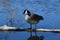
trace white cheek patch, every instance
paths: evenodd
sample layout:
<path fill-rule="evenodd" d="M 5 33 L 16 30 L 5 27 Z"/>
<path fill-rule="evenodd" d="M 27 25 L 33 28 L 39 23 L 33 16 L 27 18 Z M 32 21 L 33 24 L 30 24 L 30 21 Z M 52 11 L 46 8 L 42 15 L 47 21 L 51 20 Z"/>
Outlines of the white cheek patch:
<path fill-rule="evenodd" d="M 25 15 L 26 14 L 29 12 L 25 11 Z"/>

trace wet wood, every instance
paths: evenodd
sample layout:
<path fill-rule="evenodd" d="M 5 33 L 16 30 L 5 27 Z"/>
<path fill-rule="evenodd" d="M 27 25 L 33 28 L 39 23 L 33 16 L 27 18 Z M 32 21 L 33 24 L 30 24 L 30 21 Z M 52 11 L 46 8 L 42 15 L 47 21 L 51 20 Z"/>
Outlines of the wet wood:
<path fill-rule="evenodd" d="M 22 32 L 20 31 L 31 32 L 51 32 L 56 33 L 60 33 L 60 29 L 35 29 L 25 28 L 21 28 L 13 27 L 9 27 L 5 25 L 2 27 L 0 27 L 0 31 L 3 31 L 1 32 L 6 31 L 18 31 Z"/>

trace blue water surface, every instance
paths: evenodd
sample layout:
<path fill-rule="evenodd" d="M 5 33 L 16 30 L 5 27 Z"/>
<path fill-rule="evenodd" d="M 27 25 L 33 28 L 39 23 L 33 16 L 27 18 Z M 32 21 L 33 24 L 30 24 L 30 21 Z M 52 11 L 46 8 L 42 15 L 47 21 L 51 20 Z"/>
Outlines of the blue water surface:
<path fill-rule="evenodd" d="M 37 25 L 37 28 L 41 28 L 52 29 L 60 29 L 60 0 L 0 0 L 0 26 L 6 25 L 11 26 L 12 26 L 10 22 L 9 21 L 11 16 L 12 18 L 13 26 L 18 27 L 29 28 L 29 24 L 24 20 L 24 16 L 26 15 L 23 15 L 23 11 L 26 9 L 30 10 L 31 13 L 34 13 L 40 15 L 44 17 L 44 20 L 39 22 Z M 30 33 L 28 32 L 8 32 L 7 36 L 7 40 L 26 40 L 30 37 Z M 39 36 L 43 35 L 44 36 L 44 40 L 60 40 L 60 34 L 54 33 L 47 32 L 49 33 L 45 32 L 38 32 L 37 35 Z M 5 39 L 4 34 L 4 32 L 0 32 L 0 39 L 3 40 Z M 33 27 L 34 29 L 34 24 Z M 33 34 L 34 36 L 34 33 Z"/>

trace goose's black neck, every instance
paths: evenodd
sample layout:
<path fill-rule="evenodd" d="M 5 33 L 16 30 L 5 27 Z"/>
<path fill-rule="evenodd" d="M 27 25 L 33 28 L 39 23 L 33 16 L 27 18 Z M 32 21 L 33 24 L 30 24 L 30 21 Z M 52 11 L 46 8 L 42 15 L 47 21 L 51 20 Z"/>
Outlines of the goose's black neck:
<path fill-rule="evenodd" d="M 31 15 L 30 11 L 28 10 L 26 10 L 29 16 Z"/>
<path fill-rule="evenodd" d="M 32 13 L 28 13 L 29 17 L 31 14 Z"/>

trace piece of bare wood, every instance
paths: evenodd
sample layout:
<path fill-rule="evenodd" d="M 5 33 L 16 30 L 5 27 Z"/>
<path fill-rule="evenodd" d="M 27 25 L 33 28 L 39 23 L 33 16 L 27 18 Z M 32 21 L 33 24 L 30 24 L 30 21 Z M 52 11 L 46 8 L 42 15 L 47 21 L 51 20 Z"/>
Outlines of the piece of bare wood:
<path fill-rule="evenodd" d="M 5 25 L 1 27 L 0 26 L 0 31 L 21 31 L 32 32 L 51 32 L 56 33 L 60 33 L 60 29 L 35 29 L 23 28 L 11 27 Z"/>

